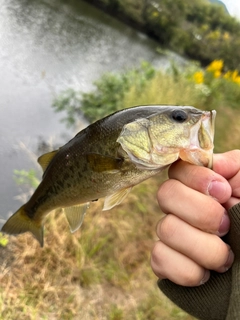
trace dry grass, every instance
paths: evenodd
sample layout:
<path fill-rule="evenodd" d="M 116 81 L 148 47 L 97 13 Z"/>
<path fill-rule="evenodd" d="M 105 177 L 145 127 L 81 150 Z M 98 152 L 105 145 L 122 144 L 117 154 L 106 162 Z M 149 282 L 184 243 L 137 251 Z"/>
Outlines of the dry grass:
<path fill-rule="evenodd" d="M 156 279 L 151 270 L 149 261 L 151 249 L 156 238 L 155 233 L 155 226 L 161 215 L 155 197 L 160 178 L 156 177 L 135 187 L 127 201 L 115 209 L 105 212 L 101 212 L 102 202 L 94 203 L 86 216 L 82 229 L 72 235 L 69 230 L 65 217 L 61 212 L 54 212 L 49 215 L 45 224 L 45 244 L 43 250 L 30 234 L 26 234 L 9 238 L 10 244 L 1 250 L 2 262 L 0 273 L 1 279 L 0 302 L 0 319 L 8 320 L 17 319 L 31 320 L 40 319 L 102 319 L 120 320 L 125 319 L 133 320 L 178 319 L 193 319 L 172 304 L 161 294 L 156 285 Z"/>

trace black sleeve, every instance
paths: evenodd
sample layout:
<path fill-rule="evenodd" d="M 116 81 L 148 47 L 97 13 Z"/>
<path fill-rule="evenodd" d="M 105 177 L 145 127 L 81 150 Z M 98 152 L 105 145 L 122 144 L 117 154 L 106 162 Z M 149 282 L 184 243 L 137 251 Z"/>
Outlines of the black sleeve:
<path fill-rule="evenodd" d="M 203 285 L 196 287 L 186 287 L 177 285 L 168 280 L 159 280 L 158 285 L 165 295 L 181 308 L 198 319 L 207 320 L 240 320 L 240 203 L 230 209 L 229 212 L 231 223 L 230 232 L 223 238 L 231 247 L 235 255 L 235 259 L 232 267 L 226 272 L 221 274 L 213 271 L 212 270 L 210 279 Z"/>

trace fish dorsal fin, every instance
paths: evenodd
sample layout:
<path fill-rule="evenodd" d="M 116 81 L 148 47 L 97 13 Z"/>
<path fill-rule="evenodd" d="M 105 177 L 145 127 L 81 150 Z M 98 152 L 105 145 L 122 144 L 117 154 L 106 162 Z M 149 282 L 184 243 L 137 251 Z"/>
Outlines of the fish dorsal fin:
<path fill-rule="evenodd" d="M 66 207 L 64 208 L 65 214 L 69 224 L 70 230 L 72 233 L 78 230 L 81 226 L 83 222 L 86 211 L 89 207 L 89 202 L 81 205 L 69 207 Z"/>
<path fill-rule="evenodd" d="M 58 150 L 54 150 L 54 151 L 47 153 L 46 153 L 42 155 L 38 158 L 38 162 L 41 166 L 43 170 L 44 173 L 46 169 L 53 158 L 56 154 L 57 154 Z"/>
<path fill-rule="evenodd" d="M 88 164 L 93 171 L 98 172 L 102 172 L 115 173 L 119 171 L 121 167 L 123 160 L 122 158 L 117 158 L 109 156 L 92 153 L 90 153 L 86 155 L 86 156 Z"/>
<path fill-rule="evenodd" d="M 113 194 L 106 197 L 104 203 L 103 211 L 108 210 L 121 203 L 129 193 L 131 191 L 132 187 L 130 187 L 128 188 L 122 189 Z"/>

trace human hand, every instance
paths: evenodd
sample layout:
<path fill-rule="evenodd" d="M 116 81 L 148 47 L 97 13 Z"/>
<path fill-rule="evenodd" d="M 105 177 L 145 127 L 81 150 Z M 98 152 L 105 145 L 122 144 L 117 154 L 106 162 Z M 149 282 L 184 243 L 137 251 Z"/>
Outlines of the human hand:
<path fill-rule="evenodd" d="M 224 243 L 220 237 L 228 232 L 230 224 L 229 218 L 226 211 L 232 206 L 240 201 L 240 151 L 235 150 L 222 154 L 214 155 L 213 164 L 213 171 L 207 168 L 192 165 L 182 161 L 178 161 L 171 166 L 169 170 L 169 179 L 160 186 L 158 193 L 158 199 L 160 208 L 167 214 L 159 223 L 157 227 L 157 234 L 160 239 L 155 245 L 152 254 L 151 264 L 154 272 L 160 279 L 167 278 L 178 284 L 188 286 L 194 286 L 199 285 L 207 281 L 210 276 L 209 270 L 214 270 L 220 272 L 225 272 L 232 264 L 234 257 L 233 253 L 228 245 Z"/>

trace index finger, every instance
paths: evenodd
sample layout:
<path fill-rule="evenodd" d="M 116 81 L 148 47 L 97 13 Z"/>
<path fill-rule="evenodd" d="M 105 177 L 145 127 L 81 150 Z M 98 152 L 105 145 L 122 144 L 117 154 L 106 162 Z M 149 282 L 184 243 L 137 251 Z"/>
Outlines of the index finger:
<path fill-rule="evenodd" d="M 159 206 L 164 213 L 168 214 L 172 214 L 196 228 L 222 236 L 229 228 L 229 219 L 223 206 L 217 201 L 211 197 L 192 189 L 179 181 L 174 179 L 169 179 L 160 185 L 157 195 Z"/>
<path fill-rule="evenodd" d="M 214 154 L 213 159 L 213 170 L 228 180 L 235 176 L 239 171 L 240 169 L 240 150 L 234 150 L 219 154 Z"/>
<path fill-rule="evenodd" d="M 204 194 L 212 197 L 220 203 L 224 203 L 230 198 L 231 194 L 231 188 L 227 180 L 222 176 L 218 173 L 208 168 L 203 167 L 190 164 L 186 162 L 182 161 L 176 161 L 169 169 L 169 178 L 174 179 L 179 181 L 188 187 Z"/>
<path fill-rule="evenodd" d="M 227 210 L 236 204 L 239 203 L 240 199 L 240 150 L 234 150 L 221 154 L 216 154 L 214 157 L 213 165 L 213 169 L 227 179 L 232 189 L 232 193 L 230 198 L 225 204 L 224 202 L 224 206 Z"/>

